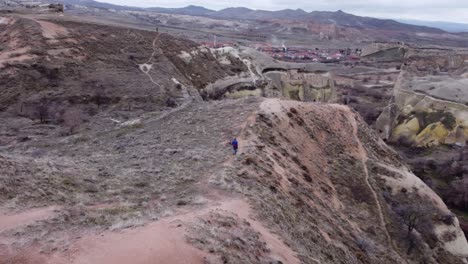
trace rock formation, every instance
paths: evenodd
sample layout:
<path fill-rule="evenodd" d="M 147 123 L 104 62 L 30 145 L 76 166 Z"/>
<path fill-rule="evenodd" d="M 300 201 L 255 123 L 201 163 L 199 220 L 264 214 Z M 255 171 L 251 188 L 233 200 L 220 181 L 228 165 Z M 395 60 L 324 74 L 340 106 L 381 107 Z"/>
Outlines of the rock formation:
<path fill-rule="evenodd" d="M 443 144 L 465 146 L 468 136 L 468 91 L 465 89 L 468 84 L 468 79 L 445 76 L 438 76 L 416 77 L 407 72 L 402 72 L 395 86 L 392 102 L 387 108 L 377 121 L 376 126 L 381 134 L 382 138 L 395 142 L 401 141 L 407 144 L 423 147 L 438 145 Z"/>
<path fill-rule="evenodd" d="M 216 99 L 224 97 L 231 98 L 237 98 L 245 96 L 260 96 L 276 98 L 277 97 L 309 102 L 334 102 L 336 99 L 336 92 L 332 73 L 324 65 L 316 63 L 290 63 L 277 61 L 268 56 L 253 49 L 244 47 L 229 47 L 213 50 L 211 50 L 221 63 L 230 64 L 233 58 L 243 62 L 248 70 L 235 76 L 230 76 L 210 84 L 201 91 L 203 97 Z"/>

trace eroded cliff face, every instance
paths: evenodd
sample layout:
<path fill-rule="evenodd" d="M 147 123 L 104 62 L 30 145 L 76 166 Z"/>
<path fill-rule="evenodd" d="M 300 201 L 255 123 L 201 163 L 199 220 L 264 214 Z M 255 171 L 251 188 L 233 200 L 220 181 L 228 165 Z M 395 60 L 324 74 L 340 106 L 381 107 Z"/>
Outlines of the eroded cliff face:
<path fill-rule="evenodd" d="M 201 90 L 202 96 L 207 99 L 238 98 L 253 96 L 272 98 L 282 98 L 300 101 L 311 102 L 336 102 L 336 96 L 333 75 L 326 66 L 316 63 L 305 64 L 303 63 L 290 63 L 277 61 L 258 51 L 244 47 L 228 47 L 224 48 L 210 50 L 222 64 L 233 64 L 233 61 L 242 62 L 247 70 L 240 72 L 235 76 L 231 76 L 223 78 L 211 83 Z"/>
<path fill-rule="evenodd" d="M 376 125 L 382 137 L 393 142 L 400 142 L 411 145 L 421 147 L 428 147 L 442 144 L 451 145 L 465 146 L 468 135 L 468 91 L 465 89 L 468 84 L 468 79 L 458 77 L 442 76 L 438 76 L 416 77 L 407 72 L 402 72 L 395 86 L 392 102 L 378 119 Z"/>
<path fill-rule="evenodd" d="M 266 76 L 270 81 L 268 88 L 266 90 L 266 97 L 277 98 L 285 98 L 299 101 L 310 102 L 330 102 L 335 100 L 336 94 L 331 72 L 302 72 L 298 70 L 290 70 L 286 72 L 269 72 Z"/>
<path fill-rule="evenodd" d="M 440 72 L 453 72 L 465 66 L 467 62 L 468 58 L 468 49 L 454 49 L 432 48 L 410 48 L 406 54 L 405 53 L 405 58 L 410 69 L 414 72 L 419 72 L 425 75 L 430 74 L 436 74 Z"/>

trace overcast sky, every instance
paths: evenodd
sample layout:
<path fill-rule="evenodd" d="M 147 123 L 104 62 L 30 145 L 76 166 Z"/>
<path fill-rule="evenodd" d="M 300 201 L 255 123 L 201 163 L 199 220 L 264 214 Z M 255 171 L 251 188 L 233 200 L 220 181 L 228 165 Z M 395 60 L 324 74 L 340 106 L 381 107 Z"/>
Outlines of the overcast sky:
<path fill-rule="evenodd" d="M 228 7 L 246 7 L 254 9 L 273 10 L 277 10 L 289 8 L 294 9 L 301 8 L 307 11 L 320 10 L 331 11 L 342 10 L 346 12 L 358 15 L 382 18 L 412 19 L 432 21 L 442 21 L 468 23 L 468 0 L 312 0 L 239 0 L 235 1 L 225 0 L 216 0 L 212 1 L 204 0 L 189 1 L 185 0 L 97 0 L 99 1 L 122 5 L 145 7 L 183 7 L 189 5 L 198 5 L 217 10 Z"/>

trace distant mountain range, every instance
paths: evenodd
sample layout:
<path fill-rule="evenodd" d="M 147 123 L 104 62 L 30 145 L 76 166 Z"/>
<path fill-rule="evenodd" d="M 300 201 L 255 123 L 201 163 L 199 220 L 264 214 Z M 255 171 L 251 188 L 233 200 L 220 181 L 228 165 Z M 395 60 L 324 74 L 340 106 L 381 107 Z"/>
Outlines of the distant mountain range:
<path fill-rule="evenodd" d="M 397 21 L 404 23 L 423 26 L 433 27 L 435 28 L 439 28 L 448 32 L 454 32 L 452 33 L 463 32 L 468 32 L 468 24 L 438 21 L 428 21 L 414 20 L 410 20 L 398 19 Z"/>
<path fill-rule="evenodd" d="M 301 9 L 292 10 L 288 9 L 277 11 L 255 10 L 242 7 L 228 8 L 216 11 L 193 5 L 182 8 L 145 8 L 148 10 L 162 13 L 181 14 L 196 16 L 200 16 L 229 19 L 252 20 L 281 20 L 312 21 L 327 24 L 335 24 L 339 26 L 385 30 L 391 30 L 411 32 L 443 33 L 443 30 L 436 28 L 402 23 L 389 19 L 381 19 L 366 17 L 362 17 L 346 13 L 340 10 L 335 12 L 323 11 L 317 11 L 307 12 Z"/>
<path fill-rule="evenodd" d="M 191 5 L 181 8 L 162 8 L 158 7 L 144 8 L 117 5 L 91 0 L 61 0 L 66 5 L 77 5 L 95 8 L 121 10 L 148 11 L 161 13 L 199 16 L 225 19 L 246 20 L 279 20 L 313 22 L 324 24 L 332 24 L 344 27 L 351 27 L 361 29 L 370 29 L 396 31 L 400 31 L 408 33 L 414 32 L 441 34 L 445 32 L 468 32 L 468 24 L 453 23 L 445 22 L 433 22 L 414 20 L 402 20 L 382 19 L 358 16 L 347 13 L 340 10 L 335 12 L 325 11 L 317 11 L 307 12 L 301 9 L 288 9 L 276 11 L 254 10 L 243 7 L 236 7 L 228 8 L 217 11 L 198 6 Z M 56 2 L 49 0 L 43 0 L 47 2 Z M 16 0 L 20 2 L 24 0 Z M 14 2 L 15 0 L 9 0 Z"/>

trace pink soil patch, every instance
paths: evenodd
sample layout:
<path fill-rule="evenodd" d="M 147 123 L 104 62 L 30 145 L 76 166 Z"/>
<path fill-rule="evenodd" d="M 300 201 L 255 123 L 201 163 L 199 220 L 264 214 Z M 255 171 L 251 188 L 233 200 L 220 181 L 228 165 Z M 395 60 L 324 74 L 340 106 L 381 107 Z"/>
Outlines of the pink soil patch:
<path fill-rule="evenodd" d="M 108 233 L 101 236 L 93 236 L 87 237 L 81 240 L 71 249 L 71 253 L 63 258 L 67 261 L 56 261 L 51 263 L 93 264 L 97 263 L 102 264 L 152 264 L 156 263 L 161 264 L 201 264 L 206 262 L 207 254 L 188 244 L 185 240 L 183 228 L 174 223 L 174 218 L 168 218 L 143 227 L 125 231 L 120 233 Z"/>
<path fill-rule="evenodd" d="M 53 39 L 60 36 L 64 36 L 68 35 L 68 33 L 67 29 L 63 27 L 53 23 L 39 20 L 35 20 L 41 25 L 42 29 L 44 38 Z"/>
<path fill-rule="evenodd" d="M 250 217 L 250 206 L 243 200 L 229 200 L 200 210 L 191 209 L 183 214 L 172 217 L 165 218 L 145 226 L 119 232 L 109 232 L 102 235 L 85 236 L 73 244 L 67 254 L 56 253 L 53 260 L 49 259 L 48 264 L 61 264 L 65 263 L 78 264 L 125 264 L 129 263 L 136 264 L 151 264 L 155 263 L 162 264 L 201 264 L 218 258 L 200 250 L 187 243 L 185 236 L 186 232 L 185 226 L 189 225 L 195 218 L 203 216 L 214 210 L 221 210 L 235 214 L 249 222 L 253 228 L 261 234 L 263 239 L 268 245 L 271 250 L 271 255 L 285 263 L 300 263 L 293 251 L 259 222 Z"/>
<path fill-rule="evenodd" d="M 36 221 L 42 220 L 50 218 L 53 214 L 55 207 L 49 207 L 45 208 L 35 209 L 20 213 L 16 214 L 4 214 L 0 215 L 0 233 L 4 232 L 4 231 L 12 229 L 33 223 Z"/>

